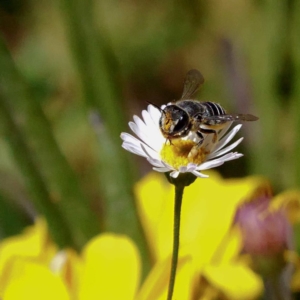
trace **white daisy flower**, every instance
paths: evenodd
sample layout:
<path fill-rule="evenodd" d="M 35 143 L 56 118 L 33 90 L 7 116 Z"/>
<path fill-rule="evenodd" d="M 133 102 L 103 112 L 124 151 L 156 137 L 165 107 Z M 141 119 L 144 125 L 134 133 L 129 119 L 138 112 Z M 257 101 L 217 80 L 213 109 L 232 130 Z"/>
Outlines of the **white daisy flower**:
<path fill-rule="evenodd" d="M 177 178 L 179 174 L 189 172 L 198 177 L 207 177 L 209 176 L 200 172 L 222 165 L 224 162 L 236 159 L 244 155 L 237 152 L 229 152 L 244 140 L 241 138 L 229 145 L 228 144 L 233 138 L 242 126 L 241 124 L 237 125 L 230 130 L 231 122 L 228 122 L 225 127 L 218 132 L 217 137 L 217 141 L 213 142 L 213 134 L 204 135 L 204 141 L 197 151 L 196 155 L 192 157 L 188 155 L 193 147 L 197 144 L 198 136 L 192 132 L 186 137 L 172 140 L 171 145 L 162 134 L 159 127 L 159 120 L 162 112 L 150 104 L 147 109 L 142 111 L 142 119 L 137 116 L 133 116 L 133 122 L 129 122 L 129 126 L 138 138 L 128 133 L 121 133 L 121 139 L 123 140 L 122 147 L 128 151 L 144 157 L 153 165 L 153 169 L 159 172 L 171 172 L 170 176 Z"/>

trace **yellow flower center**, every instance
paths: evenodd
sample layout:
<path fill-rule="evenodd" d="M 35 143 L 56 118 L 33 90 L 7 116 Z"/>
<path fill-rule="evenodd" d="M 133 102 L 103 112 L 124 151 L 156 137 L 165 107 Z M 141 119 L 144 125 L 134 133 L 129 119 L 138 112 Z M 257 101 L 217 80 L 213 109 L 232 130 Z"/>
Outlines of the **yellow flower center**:
<path fill-rule="evenodd" d="M 190 163 L 200 164 L 204 161 L 206 156 L 208 153 L 201 147 L 198 149 L 193 147 L 197 144 L 190 140 L 183 140 L 179 139 L 177 140 L 172 140 L 172 143 L 165 143 L 160 153 L 162 160 L 171 166 L 178 170 L 182 166 L 186 166 Z"/>

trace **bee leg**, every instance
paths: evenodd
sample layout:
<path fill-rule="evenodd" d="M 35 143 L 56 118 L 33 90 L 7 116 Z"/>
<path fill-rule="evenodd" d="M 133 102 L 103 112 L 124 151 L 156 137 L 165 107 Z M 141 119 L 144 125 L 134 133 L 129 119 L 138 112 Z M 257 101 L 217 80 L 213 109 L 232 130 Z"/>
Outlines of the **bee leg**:
<path fill-rule="evenodd" d="M 199 149 L 201 146 L 203 142 L 204 138 L 201 132 L 199 131 L 196 132 L 196 133 L 200 140 L 199 141 L 197 144 L 193 146 L 188 155 L 188 159 L 193 159 L 198 153 Z"/>
<path fill-rule="evenodd" d="M 216 131 L 212 129 L 207 129 L 201 128 L 198 130 L 202 133 L 209 134 L 214 134 L 213 138 L 212 142 L 213 141 L 214 144 L 217 140 L 217 133 Z"/>
<path fill-rule="evenodd" d="M 188 155 L 188 158 L 191 159 L 195 157 L 198 153 L 199 149 L 201 146 L 204 140 L 203 134 L 201 133 L 208 134 L 213 134 L 213 142 L 214 144 L 217 140 L 217 133 L 215 130 L 211 129 L 209 129 L 199 128 L 199 129 L 196 133 L 200 140 L 199 141 L 195 146 L 193 146 Z"/>
<path fill-rule="evenodd" d="M 166 139 L 165 144 L 166 146 L 169 141 L 170 145 L 173 145 L 172 141 L 170 140 L 172 139 Z"/>

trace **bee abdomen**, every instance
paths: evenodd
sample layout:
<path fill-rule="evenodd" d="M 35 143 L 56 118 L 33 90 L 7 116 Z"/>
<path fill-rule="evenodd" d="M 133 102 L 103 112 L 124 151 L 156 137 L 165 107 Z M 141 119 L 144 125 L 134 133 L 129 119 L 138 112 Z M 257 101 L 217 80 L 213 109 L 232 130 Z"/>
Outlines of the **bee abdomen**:
<path fill-rule="evenodd" d="M 202 102 L 202 105 L 205 106 L 210 115 L 211 116 L 215 116 L 222 115 L 226 114 L 226 112 L 218 103 L 210 102 Z"/>

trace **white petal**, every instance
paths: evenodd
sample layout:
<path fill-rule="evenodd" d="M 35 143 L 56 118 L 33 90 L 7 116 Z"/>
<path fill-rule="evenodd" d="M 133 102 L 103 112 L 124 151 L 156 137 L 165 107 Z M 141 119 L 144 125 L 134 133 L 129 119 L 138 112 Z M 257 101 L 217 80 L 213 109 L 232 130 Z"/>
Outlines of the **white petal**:
<path fill-rule="evenodd" d="M 227 154 L 222 156 L 222 157 L 212 160 L 213 161 L 222 161 L 224 162 L 236 159 L 243 156 L 243 154 L 236 152 L 231 152 Z"/>
<path fill-rule="evenodd" d="M 128 142 L 132 142 L 134 145 L 135 143 L 138 144 L 140 143 L 140 140 L 139 140 L 135 137 L 130 134 L 126 133 L 121 133 L 120 138 L 121 136 L 121 138 L 125 143 L 125 141 Z"/>
<path fill-rule="evenodd" d="M 156 126 L 151 120 L 150 122 L 150 117 L 147 111 L 143 111 L 145 116 L 146 116 L 148 124 L 146 125 L 139 117 L 135 116 L 132 118 L 134 118 L 134 122 L 129 122 L 129 125 L 132 131 L 146 144 L 154 150 L 156 151 L 160 151 L 165 139 L 162 135 L 161 132 L 158 127 L 158 123 Z"/>
<path fill-rule="evenodd" d="M 147 111 L 146 110 L 144 114 L 142 111 L 142 114 L 145 119 L 146 124 L 150 124 L 148 125 L 154 128 L 158 131 L 160 132 L 159 125 L 159 120 L 161 113 L 158 109 L 151 105 L 149 105 Z M 144 115 L 147 115 L 145 118 Z"/>
<path fill-rule="evenodd" d="M 133 117 L 134 122 L 138 127 L 141 131 L 145 132 L 149 131 L 148 130 L 145 124 L 141 118 L 135 115 Z"/>
<path fill-rule="evenodd" d="M 159 126 L 158 125 L 158 123 L 156 124 L 153 122 L 153 120 L 150 115 L 148 111 L 144 110 L 143 109 L 142 114 L 143 118 L 146 125 L 147 126 L 155 127 L 153 126 L 155 125 Z"/>
<path fill-rule="evenodd" d="M 153 105 L 149 105 L 148 107 L 148 111 L 152 119 L 154 124 L 158 124 L 156 125 L 158 126 L 160 115 L 161 117 L 161 112 L 155 107 Z"/>
<path fill-rule="evenodd" d="M 217 159 L 205 162 L 198 167 L 197 170 L 200 171 L 209 169 L 222 165 L 224 163 L 224 159 L 223 161 L 221 157 L 220 159 Z"/>
<path fill-rule="evenodd" d="M 182 173 L 186 173 L 187 171 L 187 166 L 180 166 L 179 168 L 179 172 Z"/>
<path fill-rule="evenodd" d="M 236 159 L 244 155 L 236 152 L 231 152 L 219 158 L 208 161 L 202 164 L 197 167 L 197 170 L 203 170 L 208 169 L 222 165 L 224 162 Z"/>
<path fill-rule="evenodd" d="M 157 143 L 158 141 L 160 145 L 161 144 L 163 140 L 163 138 L 160 132 L 155 129 L 155 128 L 150 126 L 146 126 L 144 122 L 139 118 L 139 117 L 135 116 L 134 117 L 135 122 L 129 122 L 129 126 L 131 129 L 141 140 L 152 148 L 156 150 L 157 150 Z"/>
<path fill-rule="evenodd" d="M 142 130 L 142 127 L 137 125 L 137 124 L 133 122 L 129 122 L 129 126 L 132 131 L 144 142 L 149 142 L 148 138 L 147 140 L 147 135 L 145 133 L 147 132 L 144 130 Z"/>
<path fill-rule="evenodd" d="M 230 153 L 222 157 L 226 157 L 225 160 L 226 161 L 234 160 L 239 158 L 243 156 L 243 154 L 236 152 L 232 152 L 234 153 Z"/>
<path fill-rule="evenodd" d="M 197 166 L 197 165 L 193 163 L 189 163 L 187 166 L 187 172 L 191 172 L 195 170 L 196 170 Z"/>
<path fill-rule="evenodd" d="M 138 156 L 148 157 L 148 155 L 140 148 L 136 147 L 131 144 L 125 143 L 125 141 L 122 145 L 122 147 L 126 150 L 135 154 L 140 155 Z"/>
<path fill-rule="evenodd" d="M 220 140 L 229 129 L 231 126 L 233 122 L 228 122 L 224 128 L 222 128 L 222 129 L 218 134 L 218 139 Z"/>
<path fill-rule="evenodd" d="M 123 141 L 122 147 L 127 150 L 134 153 L 145 157 L 160 158 L 158 153 L 147 145 L 139 140 L 133 136 L 127 133 L 122 133 L 121 136 L 124 142 Z"/>
<path fill-rule="evenodd" d="M 121 136 L 121 140 L 122 138 L 123 142 L 130 144 L 139 146 L 142 142 L 134 136 L 130 134 L 126 133 L 122 133 Z"/>
<path fill-rule="evenodd" d="M 128 148 L 133 149 L 137 149 L 134 151 L 139 151 L 139 153 L 143 153 L 144 154 L 139 154 L 139 155 L 147 157 L 159 158 L 159 154 L 154 150 L 150 148 L 150 147 L 133 136 L 129 134 L 123 133 L 122 132 L 121 136 L 124 142 L 123 141 L 122 147 L 127 150 Z M 130 151 L 137 154 L 138 154 L 138 152 L 136 152 Z"/>
<path fill-rule="evenodd" d="M 147 159 L 153 166 L 160 167 L 166 167 L 166 166 L 162 161 L 158 159 L 149 158 Z"/>
<path fill-rule="evenodd" d="M 167 167 L 163 168 L 161 168 L 153 167 L 153 170 L 160 172 L 169 172 L 173 170 L 168 168 Z"/>
<path fill-rule="evenodd" d="M 221 149 L 228 144 L 240 129 L 242 126 L 242 124 L 239 124 L 235 126 L 222 140 L 217 143 L 215 147 L 215 151 L 217 151 Z"/>
<path fill-rule="evenodd" d="M 149 147 L 145 144 L 141 143 L 141 146 L 142 148 L 148 156 L 149 158 L 160 159 L 160 155 L 156 151 Z"/>
<path fill-rule="evenodd" d="M 191 173 L 198 177 L 203 178 L 208 178 L 209 176 L 205 174 L 199 173 L 201 172 L 194 171 Z"/>
<path fill-rule="evenodd" d="M 236 147 L 236 146 L 240 144 L 243 139 L 243 137 L 241 138 L 229 146 L 224 148 L 219 151 L 214 152 L 208 155 L 207 158 L 208 159 L 209 159 L 220 156 L 230 151 Z"/>
<path fill-rule="evenodd" d="M 178 171 L 174 171 L 170 173 L 170 176 L 174 178 L 177 178 L 180 172 Z"/>

